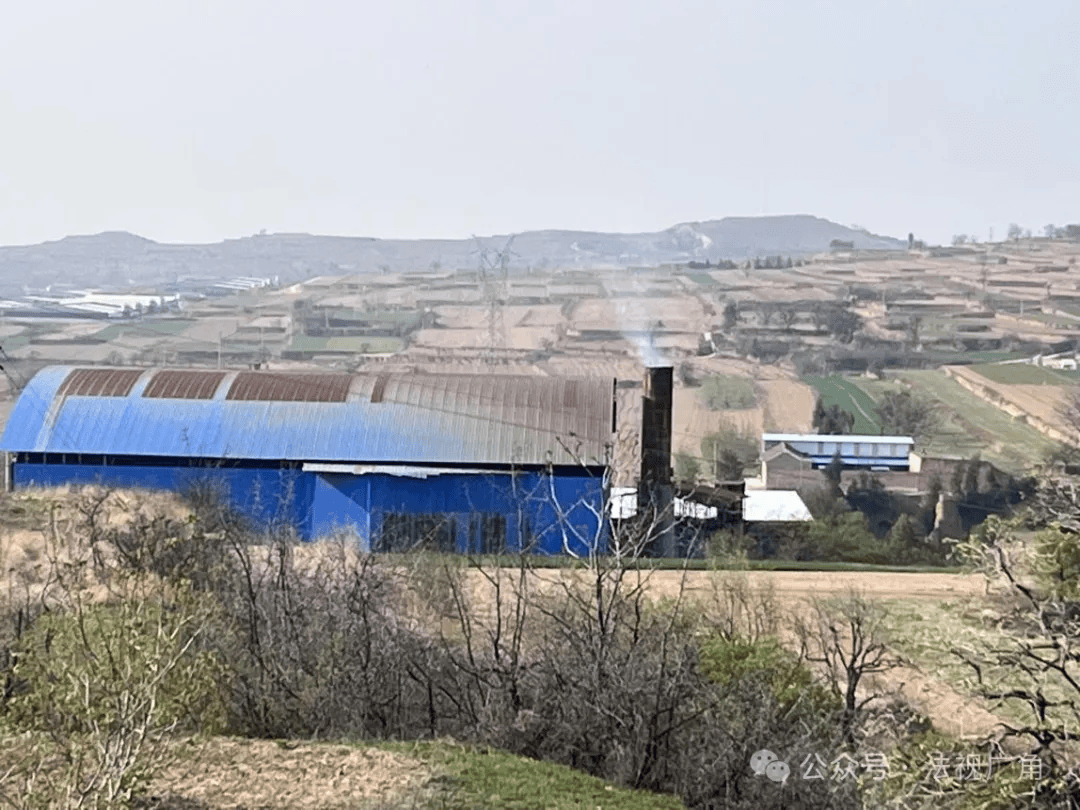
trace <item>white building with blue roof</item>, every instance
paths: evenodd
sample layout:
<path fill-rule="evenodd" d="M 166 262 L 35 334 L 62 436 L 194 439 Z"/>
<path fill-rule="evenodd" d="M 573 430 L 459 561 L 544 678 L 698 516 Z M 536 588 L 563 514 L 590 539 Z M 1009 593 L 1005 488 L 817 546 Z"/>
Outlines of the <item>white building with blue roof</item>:
<path fill-rule="evenodd" d="M 914 438 L 905 436 L 843 435 L 778 433 L 764 433 L 762 439 L 763 479 L 768 480 L 767 470 L 770 462 L 792 465 L 796 464 L 811 469 L 825 469 L 838 455 L 845 469 L 861 469 L 884 472 L 905 472 L 911 470 L 911 457 L 914 446 Z"/>

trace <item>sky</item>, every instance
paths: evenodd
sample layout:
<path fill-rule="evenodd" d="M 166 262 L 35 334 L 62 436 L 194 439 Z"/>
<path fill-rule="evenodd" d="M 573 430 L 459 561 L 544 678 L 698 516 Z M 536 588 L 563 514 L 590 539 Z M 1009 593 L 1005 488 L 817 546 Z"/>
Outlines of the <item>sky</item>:
<path fill-rule="evenodd" d="M 572 0 L 393 2 L 218 0 L 152 3 L 141 0 L 44 0 L 7 5 L 0 30 L 0 244 L 29 244 L 73 235 L 123 229 L 162 242 L 210 242 L 268 231 L 393 238 L 463 238 L 547 228 L 633 232 L 728 216 L 806 213 L 890 235 L 946 243 L 957 233 L 1002 237 L 1011 221 L 1041 233 L 1043 225 L 1080 221 L 1080 4 L 1073 0 L 944 0 Z"/>

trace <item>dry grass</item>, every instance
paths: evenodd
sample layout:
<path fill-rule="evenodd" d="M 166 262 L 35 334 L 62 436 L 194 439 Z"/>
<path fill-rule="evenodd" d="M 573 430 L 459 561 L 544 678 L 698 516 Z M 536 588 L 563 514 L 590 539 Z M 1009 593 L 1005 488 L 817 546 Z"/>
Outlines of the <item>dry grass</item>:
<path fill-rule="evenodd" d="M 28 488 L 5 494 L 0 500 L 0 600 L 17 603 L 40 599 L 54 582 L 55 565 L 68 566 L 90 559 L 92 553 L 87 538 L 87 510 L 92 503 L 102 502 L 94 519 L 102 529 L 124 530 L 141 518 L 163 516 L 181 521 L 191 512 L 180 498 L 173 494 L 130 489 L 106 490 L 96 487 L 66 487 L 51 489 Z M 103 583 L 86 582 L 89 599 L 98 600 L 106 598 L 107 591 Z"/>
<path fill-rule="evenodd" d="M 430 766 L 403 754 L 374 748 L 226 738 L 215 738 L 204 741 L 186 741 L 175 744 L 176 760 L 151 782 L 149 795 L 178 804 L 177 798 L 221 810 L 252 808 L 310 810 L 336 808 L 380 808 L 420 806 L 429 791 L 425 786 L 433 776 Z"/>

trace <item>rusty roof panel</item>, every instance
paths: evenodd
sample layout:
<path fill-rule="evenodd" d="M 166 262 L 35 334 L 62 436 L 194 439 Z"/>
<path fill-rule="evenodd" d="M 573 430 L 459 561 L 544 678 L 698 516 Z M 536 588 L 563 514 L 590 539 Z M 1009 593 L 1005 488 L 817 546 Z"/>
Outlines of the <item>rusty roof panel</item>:
<path fill-rule="evenodd" d="M 153 398 L 186 399 L 206 400 L 212 398 L 218 387 L 227 374 L 221 371 L 174 370 L 158 370 L 144 390 L 143 396 Z"/>
<path fill-rule="evenodd" d="M 316 373 L 239 372 L 228 393 L 227 399 L 243 401 L 311 402 L 345 402 L 351 381 L 348 374 Z"/>
<path fill-rule="evenodd" d="M 612 378 L 574 379 L 528 376 L 383 373 L 364 375 L 246 372 L 227 371 L 217 386 L 219 393 L 213 398 L 193 398 L 208 389 L 219 372 L 128 370 L 130 394 L 124 399 L 62 395 L 84 390 L 85 370 L 51 366 L 36 375 L 19 399 L 8 422 L 0 449 L 17 451 L 363 463 L 532 464 L 605 465 L 612 440 Z M 147 397 L 133 381 L 145 373 L 156 394 Z M 165 398 L 165 390 L 175 390 L 176 396 Z"/>
<path fill-rule="evenodd" d="M 71 396 L 119 397 L 126 397 L 144 372 L 144 369 L 75 369 L 66 377 L 57 394 L 58 397 Z"/>

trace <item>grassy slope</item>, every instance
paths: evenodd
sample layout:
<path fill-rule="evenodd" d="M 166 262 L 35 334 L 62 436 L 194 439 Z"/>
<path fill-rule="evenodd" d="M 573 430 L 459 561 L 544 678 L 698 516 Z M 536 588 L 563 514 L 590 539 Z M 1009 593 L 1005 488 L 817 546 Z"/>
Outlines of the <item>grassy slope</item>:
<path fill-rule="evenodd" d="M 569 810 L 601 808 L 605 810 L 674 810 L 685 806 L 677 797 L 619 788 L 565 766 L 531 760 L 495 749 L 463 746 L 442 742 L 378 743 L 380 748 L 402 753 L 431 765 L 441 775 L 438 779 L 444 789 L 429 806 L 449 809 L 494 807 L 524 810 L 555 808 Z"/>
<path fill-rule="evenodd" d="M 145 793 L 162 798 L 162 802 L 142 805 L 172 809 L 258 807 L 268 810 L 309 810 L 339 808 L 430 810 L 459 810 L 489 808 L 591 810 L 674 810 L 684 807 L 679 797 L 620 788 L 562 765 L 531 760 L 496 749 L 463 745 L 450 739 L 416 742 L 320 742 L 293 740 L 253 740 L 225 737 L 177 740 L 167 764 L 151 780 Z M 0 737 L 0 766 L 18 761 L 21 739 Z"/>

